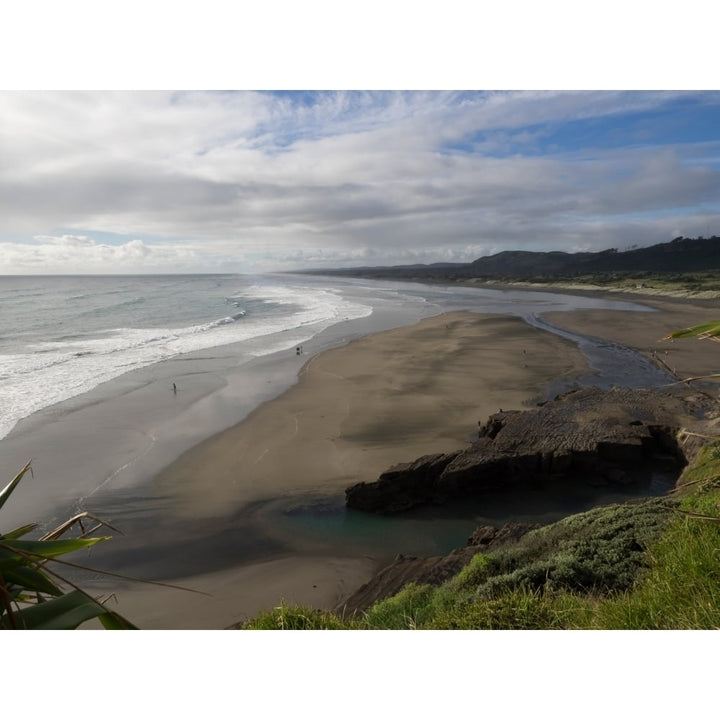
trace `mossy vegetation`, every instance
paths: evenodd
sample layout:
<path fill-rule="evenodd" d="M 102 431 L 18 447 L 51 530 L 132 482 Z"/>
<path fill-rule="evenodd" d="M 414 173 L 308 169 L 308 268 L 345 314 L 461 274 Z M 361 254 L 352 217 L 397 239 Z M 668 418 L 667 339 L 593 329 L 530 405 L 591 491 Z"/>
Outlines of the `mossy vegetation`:
<path fill-rule="evenodd" d="M 717 297 L 720 293 L 720 270 L 705 270 L 707 271 L 685 272 L 620 271 L 589 273 L 580 275 L 525 278 L 519 280 L 559 287 L 570 285 L 575 286 L 585 286 L 607 290 L 615 290 L 638 293 L 672 295 Z"/>
<path fill-rule="evenodd" d="M 393 597 L 381 601 L 362 614 L 344 620 L 332 613 L 283 605 L 241 626 L 258 629 L 720 629 L 720 440 L 707 444 L 693 464 L 686 469 L 672 496 L 597 508 L 528 533 L 515 546 L 476 556 L 461 572 L 440 586 L 409 585 Z"/>
<path fill-rule="evenodd" d="M 326 630 L 347 629 L 342 620 L 334 614 L 307 607 L 287 605 L 283 603 L 269 611 L 261 613 L 246 623 L 235 626 L 239 629 L 268 630 Z"/>

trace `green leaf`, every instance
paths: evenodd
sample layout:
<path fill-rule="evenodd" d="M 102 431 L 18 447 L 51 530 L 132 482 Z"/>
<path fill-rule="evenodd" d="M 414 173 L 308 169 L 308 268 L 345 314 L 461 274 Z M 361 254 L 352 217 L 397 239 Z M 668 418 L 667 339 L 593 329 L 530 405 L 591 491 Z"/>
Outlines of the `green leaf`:
<path fill-rule="evenodd" d="M 675 331 L 664 337 L 663 340 L 696 337 L 700 339 L 712 339 L 720 342 L 720 321 L 712 321 L 684 329 Z"/>
<path fill-rule="evenodd" d="M 74 564 L 57 558 L 62 555 L 88 548 L 110 537 L 85 537 L 104 525 L 113 529 L 110 525 L 84 511 L 70 519 L 50 533 L 37 540 L 24 540 L 20 539 L 36 528 L 36 523 L 26 524 L 0 536 L 0 588 L 3 598 L 0 608 L 0 629 L 74 629 L 87 620 L 97 618 L 106 629 L 138 629 L 118 613 L 107 610 L 103 604 L 78 589 L 67 593 L 52 580 L 54 572 L 43 565 L 47 561 L 55 559 L 56 563 Z M 21 480 L 31 467 L 29 462 L 0 493 L 1 509 Z M 60 535 L 79 523 L 84 538 L 60 539 Z M 85 518 L 100 524 L 87 530 L 82 526 Z M 70 581 L 58 576 L 61 582 L 73 585 Z"/>
<path fill-rule="evenodd" d="M 0 543 L 0 573 L 5 573 L 11 568 L 16 567 L 19 565 L 27 564 L 27 560 L 17 553 Z"/>
<path fill-rule="evenodd" d="M 109 614 L 105 607 L 80 591 L 74 591 L 39 604 L 34 605 L 13 613 L 14 620 L 18 628 L 42 630 L 75 629 L 82 623 L 93 618 Z M 3 628 L 11 627 L 8 619 L 4 617 L 0 619 Z"/>
<path fill-rule="evenodd" d="M 7 584 L 14 584 L 19 586 L 25 590 L 40 592 L 55 596 L 62 595 L 62 590 L 56 585 L 41 571 L 35 568 L 20 565 L 16 567 L 10 568 L 3 572 L 3 578 Z"/>
<path fill-rule="evenodd" d="M 112 630 L 136 630 L 140 629 L 120 615 L 111 611 L 97 617 L 103 625 L 105 629 Z"/>
<path fill-rule="evenodd" d="M 0 509 L 5 503 L 10 495 L 23 477 L 30 468 L 31 463 L 29 461 L 26 465 L 4 489 L 0 493 Z"/>
<path fill-rule="evenodd" d="M 0 540 L 13 540 L 19 538 L 35 529 L 38 525 L 38 523 L 31 523 L 20 527 L 3 535 L 0 535 Z"/>
<path fill-rule="evenodd" d="M 24 553 L 41 559 L 56 557 L 71 552 L 90 547 L 99 542 L 110 539 L 110 537 L 104 536 L 103 537 L 70 539 L 53 540 L 41 541 L 43 540 L 28 541 L 22 540 L 0 541 L 0 548 L 4 547 L 20 554 Z"/>

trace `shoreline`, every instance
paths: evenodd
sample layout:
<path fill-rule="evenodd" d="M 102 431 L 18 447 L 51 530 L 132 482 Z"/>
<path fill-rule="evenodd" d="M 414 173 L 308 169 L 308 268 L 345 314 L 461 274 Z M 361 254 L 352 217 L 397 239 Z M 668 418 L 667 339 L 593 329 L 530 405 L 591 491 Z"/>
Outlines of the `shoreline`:
<path fill-rule="evenodd" d="M 410 326 L 364 336 L 345 345 L 314 356 L 301 369 L 297 383 L 278 397 L 259 405 L 244 421 L 199 443 L 167 467 L 155 478 L 160 486 L 170 485 L 188 492 L 187 504 L 195 516 L 201 511 L 212 515 L 227 507 L 228 497 L 219 497 L 231 483 L 242 504 L 277 497 L 278 493 L 344 491 L 345 484 L 373 478 L 395 463 L 413 459 L 425 451 L 438 452 L 450 451 L 474 440 L 478 422 L 502 406 L 517 410 L 540 397 L 543 386 L 561 377 L 574 376 L 586 369 L 584 358 L 573 343 L 528 326 L 521 318 L 452 311 L 428 318 Z M 201 471 L 206 473 L 211 463 L 209 483 L 198 489 L 193 481 Z M 242 485 L 235 475 L 236 467 L 246 469 Z M 371 368 L 382 365 L 382 375 L 373 373 Z M 293 456 L 292 464 L 285 463 L 286 456 Z M 331 474 L 333 480 L 317 480 Z"/>
<path fill-rule="evenodd" d="M 588 368 L 574 343 L 529 326 L 518 316 L 466 312 L 436 314 L 410 326 L 403 317 L 384 319 L 394 330 L 377 330 L 378 318 L 338 325 L 318 335 L 308 362 L 289 353 L 277 353 L 277 371 L 271 370 L 275 355 L 257 359 L 257 374 L 244 375 L 243 386 L 220 402 L 211 388 L 228 380 L 212 366 L 222 366 L 233 353 L 233 346 L 221 347 L 223 358 L 183 358 L 184 370 L 198 383 L 195 396 L 181 398 L 190 404 L 166 429 L 163 461 L 149 486 L 126 481 L 107 505 L 92 511 L 130 531 L 126 537 L 117 536 L 94 553 L 91 565 L 217 593 L 214 598 L 147 586 L 116 587 L 97 580 L 96 587 L 118 594 L 119 610 L 142 627 L 226 627 L 282 600 L 328 608 L 367 580 L 383 562 L 379 553 L 332 552 L 312 535 L 297 536 L 297 525 L 277 522 L 317 496 L 341 496 L 346 486 L 362 479 L 373 479 L 393 464 L 452 449 L 473 439 L 478 423 L 500 408 L 510 409 L 538 399 L 538 393 L 560 375 L 578 376 Z M 661 312 L 578 310 L 539 313 L 558 327 L 623 343 L 647 355 L 662 345 L 656 342 L 667 332 L 715 317 L 715 309 L 684 300 L 642 299 L 642 303 Z M 155 367 L 145 384 L 113 380 L 113 408 L 121 413 L 108 428 L 114 440 L 128 436 L 127 446 L 138 441 L 127 427 L 122 434 L 123 408 L 136 401 L 140 410 L 159 397 L 164 404 L 175 402 L 164 386 L 176 373 L 169 365 Z M 51 459 L 57 452 L 94 454 L 97 450 L 93 418 L 108 418 L 101 398 L 83 398 L 77 426 L 83 440 L 66 449 L 53 442 L 43 449 Z M 670 342 L 668 352 L 680 374 L 692 375 L 718 353 L 713 343 Z M 208 438 L 206 422 L 222 424 L 250 389 L 258 402 L 243 417 Z M 231 471 L 245 462 L 261 472 L 239 486 Z M 375 407 L 364 420 L 349 420 L 343 401 L 351 407 Z M 470 349 L 458 341 L 475 336 L 483 339 Z M 485 336 L 462 325 L 467 320 L 485 328 Z M 437 360 L 457 353 L 455 368 Z M 201 553 L 216 552 L 218 564 L 207 563 Z M 297 445 L 303 441 L 305 465 L 298 464 Z M 478 375 L 477 388 L 457 380 Z M 347 387 L 330 383 L 334 375 L 344 376 Z M 29 494 L 38 498 L 37 480 L 31 478 Z M 413 400 L 401 414 L 396 408 L 403 398 Z M 438 383 L 433 392 L 421 393 L 429 380 Z M 150 468 L 134 461 L 137 477 Z M 266 380 L 275 373 L 278 381 L 269 392 Z M 268 435 L 277 441 L 274 449 L 262 445 Z M 447 316 L 460 323 L 448 334 Z M 119 459 L 130 447 L 112 447 Z M 330 465 L 333 478 L 317 479 Z M 145 517 L 148 502 L 155 508 L 153 518 Z M 182 571 L 182 559 L 190 561 L 191 572 Z M 305 386 L 308 377 L 316 376 L 313 390 Z M 394 431 L 381 434 L 382 420 Z M 192 442 L 193 431 L 207 438 Z M 253 502 L 264 509 L 252 513 Z M 332 412 L 318 412 L 331 404 Z"/>
<path fill-rule="evenodd" d="M 695 339 L 673 340 L 661 340 L 671 332 L 720 318 L 720 303 L 704 301 L 696 302 L 687 298 L 647 298 L 642 302 L 658 312 L 642 313 L 630 310 L 613 315 L 609 312 L 583 308 L 570 313 L 546 312 L 542 316 L 554 325 L 568 331 L 623 344 L 665 367 L 681 381 L 687 378 L 700 377 L 720 370 L 720 348 L 715 342 Z"/>
<path fill-rule="evenodd" d="M 310 355 L 346 343 L 356 337 L 413 322 L 421 316 L 415 308 L 396 311 L 382 310 L 364 318 L 341 321 L 317 333 L 304 343 L 309 355 L 295 356 L 295 341 L 285 349 L 257 356 L 247 354 L 244 341 L 188 353 L 135 370 L 96 386 L 91 390 L 38 411 L 19 421 L 10 433 L 0 440 L 0 474 L 10 479 L 31 459 L 34 475 L 19 485 L 3 512 L 5 522 L 18 524 L 32 520 L 48 530 L 81 510 L 104 512 L 93 502 L 110 492 L 122 496 L 148 483 L 159 472 L 192 446 L 242 421 L 255 408 L 278 395 L 297 382 L 299 370 Z M 178 393 L 173 393 L 173 382 L 177 383 Z"/>
<path fill-rule="evenodd" d="M 572 342 L 527 325 L 520 317 L 453 312 L 423 319 L 416 324 L 365 336 L 312 357 L 303 367 L 297 383 L 278 397 L 259 406 L 242 422 L 194 446 L 156 476 L 154 493 L 167 504 L 168 524 L 153 536 L 154 541 L 186 548 L 187 554 L 169 559 L 165 551 L 145 548 L 144 577 L 156 577 L 161 570 L 168 574 L 160 579 L 204 591 L 221 586 L 223 597 L 210 599 L 157 588 L 126 586 L 112 589 L 120 600 L 119 609 L 143 627 L 196 627 L 213 607 L 215 627 L 227 627 L 281 601 L 304 602 L 328 609 L 365 582 L 403 547 L 404 539 L 417 530 L 379 529 L 378 519 L 357 519 L 357 528 L 347 517 L 332 515 L 347 486 L 361 480 L 373 480 L 389 466 L 424 454 L 459 449 L 474 440 L 479 422 L 500 408 L 518 410 L 541 399 L 544 387 L 560 376 L 572 377 L 588 369 L 582 355 Z M 215 549 L 221 537 L 227 566 L 202 574 L 187 573 L 193 538 Z M 117 562 L 140 550 L 142 542 L 124 553 L 125 540 L 116 538 L 103 549 L 103 561 L 119 572 Z M 442 553 L 424 536 L 428 554 Z M 206 528 L 204 538 L 195 535 L 199 527 Z M 416 521 L 426 527 L 431 518 Z"/>

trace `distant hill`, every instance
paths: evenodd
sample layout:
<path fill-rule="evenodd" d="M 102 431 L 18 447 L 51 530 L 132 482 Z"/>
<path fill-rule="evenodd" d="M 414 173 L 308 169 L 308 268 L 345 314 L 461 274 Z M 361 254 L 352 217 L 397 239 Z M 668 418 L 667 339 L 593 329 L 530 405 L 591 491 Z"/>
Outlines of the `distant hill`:
<path fill-rule="evenodd" d="M 480 279 L 495 280 L 549 281 L 612 273 L 635 274 L 645 272 L 661 273 L 686 272 L 720 269 L 720 237 L 714 236 L 708 238 L 690 238 L 678 237 L 669 242 L 648 247 L 622 251 L 611 249 L 598 252 L 570 253 L 559 252 L 506 251 L 479 258 L 469 263 L 442 263 L 381 267 L 362 267 L 307 271 L 316 273 L 356 277 L 440 280 Z"/>

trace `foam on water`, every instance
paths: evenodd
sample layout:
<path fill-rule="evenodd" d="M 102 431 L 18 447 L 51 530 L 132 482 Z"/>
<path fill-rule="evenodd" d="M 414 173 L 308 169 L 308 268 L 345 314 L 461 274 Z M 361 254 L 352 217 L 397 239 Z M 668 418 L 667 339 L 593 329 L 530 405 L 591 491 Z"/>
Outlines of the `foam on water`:
<path fill-rule="evenodd" d="M 251 340 L 246 353 L 257 356 L 293 346 L 337 322 L 364 317 L 372 313 L 371 305 L 347 300 L 337 291 L 299 285 L 285 281 L 282 285 L 263 283 L 239 288 L 223 300 L 231 313 L 204 322 L 174 327 L 135 327 L 113 326 L 113 320 L 127 319 L 127 313 L 149 301 L 139 296 L 106 304 L 97 304 L 87 311 L 81 307 L 99 299 L 99 294 L 75 292 L 65 299 L 80 306 L 74 315 L 56 313 L 64 332 L 47 341 L 30 335 L 22 344 L 23 329 L 19 327 L 15 333 L 14 343 L 0 354 L 0 438 L 6 436 L 20 419 L 44 408 L 88 391 L 100 384 L 130 371 L 186 353 Z M 41 307 L 42 292 L 24 293 L 23 300 L 27 303 L 32 295 L 37 305 Z M 166 307 L 167 314 L 177 313 L 177 308 Z M 188 315 L 193 316 L 197 310 L 188 307 Z M 44 297 L 49 301 L 52 295 L 50 288 Z M 114 292 L 105 290 L 102 294 L 106 297 Z M 148 284 L 145 290 L 152 291 L 152 285 Z M 178 302 L 174 296 L 167 302 Z M 89 324 L 93 330 L 83 330 Z"/>
<path fill-rule="evenodd" d="M 546 311 L 598 307 L 630 310 L 649 309 L 630 303 L 540 292 L 459 287 L 305 276 L 200 276 L 0 278 L 0 438 L 7 436 L 20 418 L 86 392 L 120 375 L 179 355 L 240 342 L 243 358 L 257 357 L 303 344 L 331 325 L 372 315 L 374 308 L 384 313 L 411 308 L 416 318 L 451 310 L 512 314 L 527 318 Z M 587 355 L 585 338 L 573 337 Z M 621 365 L 630 365 L 629 356 L 625 352 Z M 611 383 L 616 380 L 614 371 L 607 374 Z M 556 332 L 549 324 L 544 329 Z"/>

